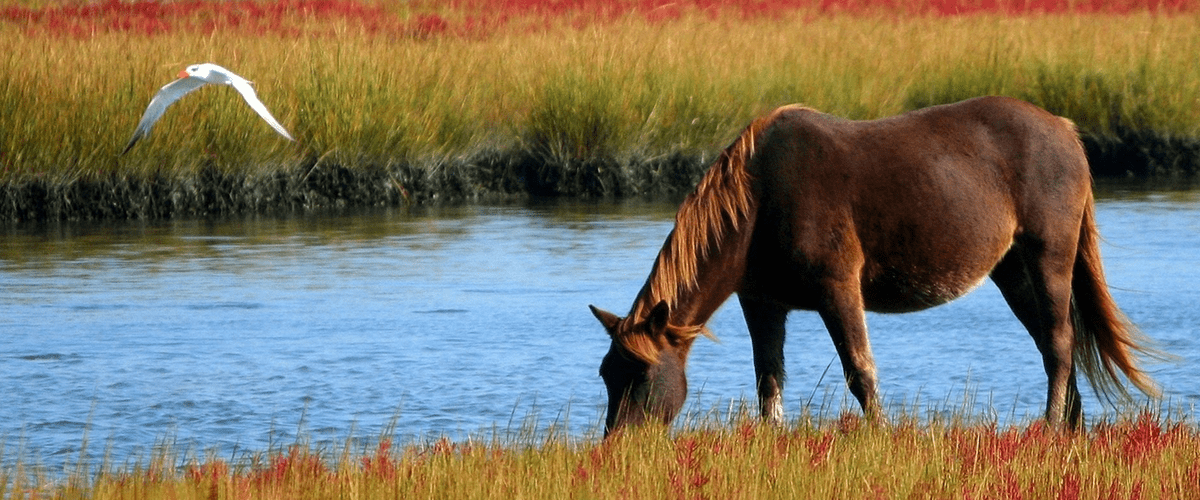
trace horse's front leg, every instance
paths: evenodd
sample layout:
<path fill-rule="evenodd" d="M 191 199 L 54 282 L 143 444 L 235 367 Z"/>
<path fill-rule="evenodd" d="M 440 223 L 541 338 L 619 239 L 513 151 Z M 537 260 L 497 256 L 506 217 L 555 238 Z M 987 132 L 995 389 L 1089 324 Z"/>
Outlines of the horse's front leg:
<path fill-rule="evenodd" d="M 862 295 L 858 280 L 848 279 L 827 283 L 825 290 L 825 301 L 819 312 L 839 355 L 848 387 L 859 403 L 868 419 L 875 420 L 883 416 L 877 393 L 877 375 L 869 340 Z"/>
<path fill-rule="evenodd" d="M 752 343 L 758 394 L 761 416 L 764 421 L 778 425 L 783 423 L 784 416 L 782 398 L 782 391 L 785 375 L 783 348 L 785 340 L 785 324 L 788 310 L 774 302 L 758 300 L 739 294 L 739 299 L 748 328 Z"/>

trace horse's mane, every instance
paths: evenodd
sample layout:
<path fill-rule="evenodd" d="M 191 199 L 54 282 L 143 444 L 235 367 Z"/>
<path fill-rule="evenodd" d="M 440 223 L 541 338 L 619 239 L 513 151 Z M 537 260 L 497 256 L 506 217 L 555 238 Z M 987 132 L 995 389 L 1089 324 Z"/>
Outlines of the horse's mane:
<path fill-rule="evenodd" d="M 734 232 L 750 216 L 754 203 L 747 163 L 754 156 L 758 134 L 769 125 L 779 111 L 772 113 L 757 119 L 744 129 L 737 139 L 725 149 L 700 181 L 695 189 L 682 203 L 676 215 L 675 226 L 660 251 L 650 275 L 628 318 L 640 319 L 646 317 L 654 306 L 664 300 L 673 310 L 680 295 L 698 286 L 697 279 L 700 263 L 707 258 L 710 249 L 718 248 L 728 233 Z M 655 362 L 663 346 L 641 333 L 629 332 L 618 339 L 625 349 L 644 361 Z M 668 325 L 668 339 L 692 339 L 700 335 L 712 336 L 702 325 Z"/>

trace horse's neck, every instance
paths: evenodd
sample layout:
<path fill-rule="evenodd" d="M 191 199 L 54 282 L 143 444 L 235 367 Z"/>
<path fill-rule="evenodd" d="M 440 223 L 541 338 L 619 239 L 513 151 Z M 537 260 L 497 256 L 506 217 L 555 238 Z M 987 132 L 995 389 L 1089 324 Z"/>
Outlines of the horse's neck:
<path fill-rule="evenodd" d="M 756 208 L 756 197 L 745 164 L 753 153 L 754 132 L 757 128 L 752 125 L 717 160 L 682 204 L 677 214 L 675 227 L 664 243 L 649 277 L 630 314 L 647 314 L 661 301 L 667 301 L 671 310 L 670 323 L 677 326 L 702 326 L 740 284 L 744 267 L 746 248 L 753 230 Z"/>
<path fill-rule="evenodd" d="M 745 254 L 752 226 L 747 220 L 735 225 L 725 220 L 722 235 L 714 241 L 710 239 L 704 244 L 708 249 L 681 256 L 679 250 L 688 247 L 676 244 L 677 231 L 673 231 L 665 243 L 650 275 L 634 303 L 632 314 L 645 315 L 662 300 L 667 301 L 671 309 L 670 323 L 679 326 L 700 326 L 706 323 L 712 315 L 738 288 L 744 271 Z"/>

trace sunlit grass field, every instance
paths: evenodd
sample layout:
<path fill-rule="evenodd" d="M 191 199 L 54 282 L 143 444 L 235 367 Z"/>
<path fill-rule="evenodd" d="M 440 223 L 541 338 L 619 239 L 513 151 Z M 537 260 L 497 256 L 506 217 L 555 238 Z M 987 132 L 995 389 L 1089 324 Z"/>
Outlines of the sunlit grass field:
<path fill-rule="evenodd" d="M 1003 427 L 959 413 L 940 418 L 896 417 L 885 425 L 871 425 L 852 411 L 827 418 L 806 416 L 784 427 L 763 426 L 743 413 L 723 421 L 705 417 L 673 430 L 651 427 L 631 429 L 605 441 L 567 436 L 552 429 L 513 436 L 452 441 L 445 438 L 401 445 L 388 438 L 349 441 L 331 449 L 302 442 L 268 451 L 228 458 L 180 452 L 165 444 L 147 461 L 124 465 L 71 463 L 66 473 L 56 475 L 19 465 L 0 471 L 0 497 L 15 499 L 52 498 L 104 500 L 115 499 L 189 499 L 462 498 L 724 498 L 950 498 L 1123 499 L 1194 498 L 1200 483 L 1200 435 L 1194 422 L 1147 412 L 1097 423 L 1081 433 L 1059 433 L 1038 422 Z"/>
<path fill-rule="evenodd" d="M 6 219 L 105 216 L 152 216 L 330 204 L 396 203 L 494 194 L 621 195 L 686 191 L 712 158 L 752 117 L 793 101 L 849 118 L 869 119 L 983 94 L 1006 94 L 1026 99 L 1072 119 L 1100 146 L 1153 137 L 1158 143 L 1194 145 L 1200 122 L 1200 17 L 1191 2 L 915 2 L 899 8 L 882 1 L 554 2 L 546 0 L 476 0 L 468 2 L 234 1 L 185 1 L 169 3 L 104 3 L 85 6 L 32 1 L 0 10 L 0 211 Z M 294 144 L 277 136 L 229 88 L 205 88 L 173 105 L 146 140 L 119 156 L 150 98 L 186 64 L 215 61 L 254 81 L 261 99 L 298 140 Z M 1116 175 L 1194 170 L 1188 155 L 1182 164 L 1114 166 Z M 88 204 L 123 204 L 120 210 L 88 212 Z"/>
<path fill-rule="evenodd" d="M 105 3 L 85 7 L 53 1 L 25 0 L 0 9 L 0 220 L 102 216 L 147 217 L 344 204 L 396 203 L 499 194 L 627 195 L 687 190 L 705 163 L 753 117 L 781 104 L 797 102 L 850 118 L 867 119 L 983 94 L 1018 96 L 1074 119 L 1096 144 L 1146 136 L 1184 141 L 1200 138 L 1200 15 L 1190 2 L 913 2 L 897 7 L 881 1 L 556 2 L 528 0 L 476 0 L 453 3 L 312 1 Z M 830 418 L 801 418 L 782 428 L 758 425 L 750 416 L 690 423 L 673 430 L 638 428 L 607 442 L 552 432 L 458 442 L 394 443 L 385 436 L 330 449 L 304 443 L 241 457 L 199 456 L 164 447 L 143 463 L 70 463 L 64 478 L 27 463 L 0 469 L 0 498 L 176 499 L 471 498 L 1194 498 L 1200 490 L 1200 431 L 1190 417 L 1161 412 L 1136 413 L 1071 434 L 1057 434 L 1036 421 L 1005 427 L 968 417 L 930 420 L 898 415 L 888 426 L 869 425 L 851 412 Z M 173 106 L 150 136 L 125 156 L 119 156 L 151 96 L 186 64 L 217 62 L 254 81 L 260 97 L 298 141 L 285 142 L 256 117 L 229 88 L 207 88 Z"/>

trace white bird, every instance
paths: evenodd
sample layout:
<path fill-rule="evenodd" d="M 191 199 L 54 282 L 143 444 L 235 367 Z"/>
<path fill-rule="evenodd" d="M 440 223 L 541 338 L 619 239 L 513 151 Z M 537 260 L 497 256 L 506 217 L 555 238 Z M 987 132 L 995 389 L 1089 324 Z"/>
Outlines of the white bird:
<path fill-rule="evenodd" d="M 203 63 L 189 66 L 178 74 L 178 79 L 162 87 L 149 104 L 122 155 L 128 152 L 138 140 L 148 135 L 151 129 L 169 106 L 189 93 L 207 84 L 221 84 L 230 85 L 240 93 L 249 106 L 280 134 L 289 140 L 294 140 L 284 128 L 270 113 L 264 104 L 258 99 L 251 82 L 227 69 L 212 63 Z"/>

